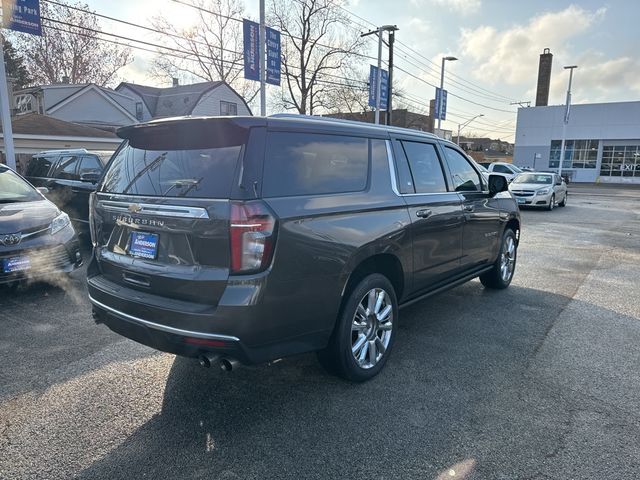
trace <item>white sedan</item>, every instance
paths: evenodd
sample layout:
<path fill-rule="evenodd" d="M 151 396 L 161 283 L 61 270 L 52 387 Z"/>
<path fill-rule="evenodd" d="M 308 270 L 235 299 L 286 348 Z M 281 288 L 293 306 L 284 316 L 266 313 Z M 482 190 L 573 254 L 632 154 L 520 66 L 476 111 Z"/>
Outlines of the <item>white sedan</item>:
<path fill-rule="evenodd" d="M 552 211 L 556 205 L 563 207 L 567 204 L 568 192 L 566 183 L 558 174 L 552 173 L 541 173 L 533 172 L 531 173 L 523 173 L 519 175 L 513 180 L 509 186 L 510 191 L 520 206 L 542 207 Z"/>

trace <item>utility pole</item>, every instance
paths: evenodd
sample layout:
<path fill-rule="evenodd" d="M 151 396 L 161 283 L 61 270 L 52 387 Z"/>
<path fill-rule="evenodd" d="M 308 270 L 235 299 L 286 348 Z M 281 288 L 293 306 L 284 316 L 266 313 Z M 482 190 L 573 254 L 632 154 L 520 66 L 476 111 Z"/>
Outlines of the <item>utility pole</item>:
<path fill-rule="evenodd" d="M 265 13 L 265 0 L 260 0 L 260 16 L 259 39 L 260 65 L 260 96 L 261 116 L 266 116 L 266 42 Z"/>
<path fill-rule="evenodd" d="M 568 123 L 569 119 L 570 108 L 571 100 L 571 90 L 573 70 L 579 67 L 576 65 L 572 65 L 570 66 L 565 66 L 564 69 L 568 69 L 570 71 L 569 80 L 566 98 L 565 111 L 563 122 L 561 150 L 558 173 L 559 176 L 561 176 L 562 172 L 563 163 L 565 155 L 566 135 L 566 127 Z"/>
<path fill-rule="evenodd" d="M 388 67 L 389 71 L 388 74 L 387 117 L 387 125 L 392 125 L 392 116 L 393 108 L 392 103 L 393 81 L 393 53 L 395 37 L 395 30 L 390 30 L 388 35 L 388 42 L 389 54 Z"/>
<path fill-rule="evenodd" d="M 375 124 L 379 124 L 380 115 L 381 87 L 382 72 L 381 68 L 382 64 L 382 54 L 383 32 L 387 31 L 391 32 L 399 29 L 394 25 L 384 25 L 361 35 L 363 37 L 376 33 L 378 36 L 378 51 L 377 64 L 376 87 L 376 95 L 375 118 Z M 388 93 L 389 98 L 387 99 L 388 105 L 391 92 L 389 88 Z"/>

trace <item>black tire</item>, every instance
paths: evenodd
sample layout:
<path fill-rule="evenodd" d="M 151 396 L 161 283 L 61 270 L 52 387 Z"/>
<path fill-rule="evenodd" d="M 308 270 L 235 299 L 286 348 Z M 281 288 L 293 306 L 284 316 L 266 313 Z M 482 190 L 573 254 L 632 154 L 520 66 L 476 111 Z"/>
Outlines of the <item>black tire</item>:
<path fill-rule="evenodd" d="M 568 192 L 566 192 L 562 202 L 561 202 L 557 205 L 560 207 L 565 207 L 567 202 Z"/>
<path fill-rule="evenodd" d="M 517 241 L 515 232 L 509 228 L 504 231 L 500 248 L 500 252 L 493 266 L 493 268 L 479 277 L 481 282 L 486 288 L 497 289 L 504 289 L 508 287 L 512 281 L 516 266 L 517 258 Z M 503 276 L 504 256 L 509 248 L 509 244 L 514 246 L 510 260 L 511 267 L 507 276 Z"/>
<path fill-rule="evenodd" d="M 353 382 L 363 382 L 376 376 L 384 366 L 391 352 L 395 338 L 397 328 L 398 310 L 396 294 L 392 285 L 386 277 L 380 274 L 371 274 L 360 281 L 349 293 L 339 315 L 334 331 L 326 348 L 318 352 L 318 360 L 324 368 L 331 373 Z M 382 318 L 390 318 L 390 322 L 378 322 L 371 317 L 356 316 L 360 303 L 369 301 L 369 295 L 370 291 L 379 292 L 385 292 L 378 310 L 380 314 L 384 312 L 387 306 L 391 306 L 390 315 Z M 360 341 L 364 342 L 360 349 L 355 351 L 362 353 L 366 349 L 362 365 L 356 359 L 352 350 L 354 343 L 357 345 Z M 377 354 L 382 350 L 381 346 L 385 348 L 380 358 Z M 375 346 L 369 351 L 372 341 Z M 360 332 L 353 329 L 363 328 Z M 372 352 L 375 359 L 372 363 Z M 366 320 L 360 322 L 361 317 Z M 374 293 L 376 301 L 378 296 Z M 367 327 L 371 321 L 371 327 Z M 365 339 L 361 340 L 362 335 Z"/>
<path fill-rule="evenodd" d="M 547 206 L 547 210 L 550 211 L 551 211 L 554 209 L 555 203 L 555 194 L 552 194 L 549 205 Z"/>

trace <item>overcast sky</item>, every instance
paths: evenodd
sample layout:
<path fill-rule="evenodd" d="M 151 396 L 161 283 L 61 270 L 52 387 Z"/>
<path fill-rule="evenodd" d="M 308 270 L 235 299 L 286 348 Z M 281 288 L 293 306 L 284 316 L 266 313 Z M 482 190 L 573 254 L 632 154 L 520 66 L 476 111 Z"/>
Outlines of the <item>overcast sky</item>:
<path fill-rule="evenodd" d="M 569 75 L 561 67 L 570 64 L 580 65 L 574 76 L 573 103 L 639 100 L 640 94 L 640 2 L 620 0 L 606 2 L 587 0 L 576 2 L 557 0 L 516 1 L 478 0 L 350 0 L 344 7 L 363 19 L 353 18 L 353 28 L 360 30 L 369 26 L 362 19 L 374 24 L 396 24 L 399 28 L 396 38 L 407 46 L 397 44 L 396 57 L 397 66 L 433 84 L 439 83 L 440 58 L 444 55 L 455 55 L 460 61 L 447 63 L 446 70 L 456 75 L 445 88 L 462 98 L 449 97 L 450 120 L 443 123 L 443 127 L 456 131 L 458 124 L 477 114 L 484 114 L 468 128 L 477 133 L 512 141 L 516 115 L 498 110 L 515 111 L 517 107 L 509 105 L 510 101 L 534 101 L 539 54 L 547 47 L 554 53 L 550 104 L 563 104 Z M 139 23 L 146 24 L 151 16 L 163 13 L 178 22 L 187 25 L 194 12 L 169 0 L 86 0 L 96 12 Z M 434 94 L 432 87 L 396 70 L 397 85 L 415 102 L 427 103 Z M 136 61 L 121 74 L 128 80 L 143 83 L 154 84 L 146 75 L 150 53 L 135 51 Z M 245 0 L 248 16 L 257 17 L 258 0 Z M 103 23 L 103 30 L 123 32 L 122 26 Z M 128 30 L 127 34 L 142 39 L 149 36 L 140 31 Z M 371 55 L 377 55 L 376 41 L 368 42 Z M 419 52 L 424 58 L 409 51 L 407 45 Z"/>

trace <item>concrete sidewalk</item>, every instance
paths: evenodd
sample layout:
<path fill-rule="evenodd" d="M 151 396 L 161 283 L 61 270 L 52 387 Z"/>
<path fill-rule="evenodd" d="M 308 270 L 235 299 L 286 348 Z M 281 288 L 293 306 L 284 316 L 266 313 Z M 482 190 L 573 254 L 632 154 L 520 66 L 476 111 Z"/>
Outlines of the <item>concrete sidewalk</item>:
<path fill-rule="evenodd" d="M 615 197 L 622 197 L 632 199 L 640 199 L 640 184 L 615 184 L 593 183 L 570 183 L 568 186 L 570 195 L 600 196 Z"/>

